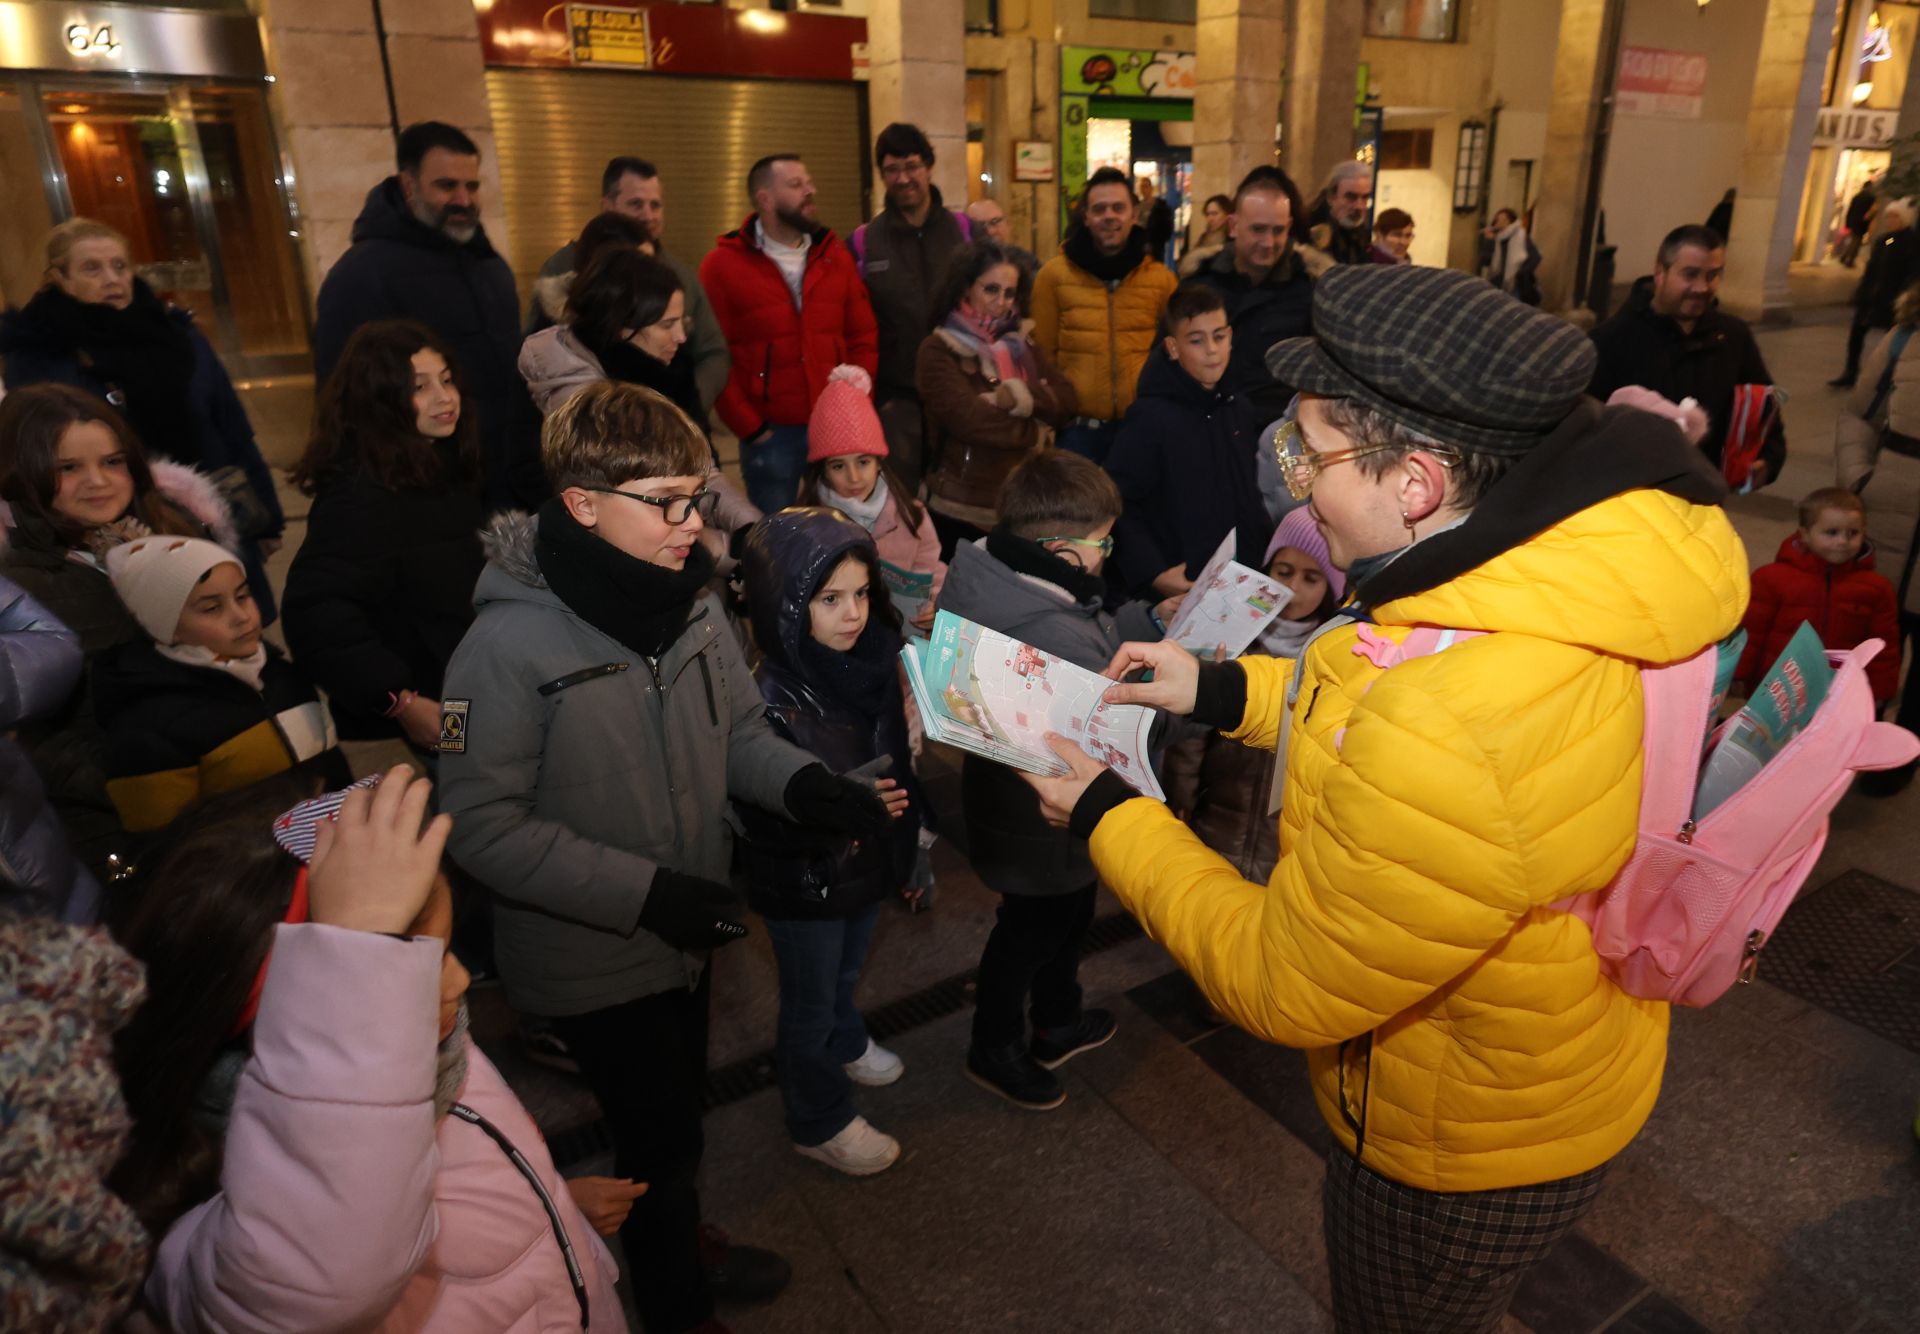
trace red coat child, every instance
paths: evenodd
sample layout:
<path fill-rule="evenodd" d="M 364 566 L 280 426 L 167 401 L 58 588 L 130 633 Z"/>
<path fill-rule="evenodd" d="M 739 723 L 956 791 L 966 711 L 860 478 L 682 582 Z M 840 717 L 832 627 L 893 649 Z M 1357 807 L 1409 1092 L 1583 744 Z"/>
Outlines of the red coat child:
<path fill-rule="evenodd" d="M 1875 571 L 1872 548 L 1865 545 L 1853 560 L 1835 566 L 1815 555 L 1797 531 L 1782 543 L 1775 562 L 1760 568 L 1753 575 L 1751 600 L 1743 624 L 1749 638 L 1735 673 L 1735 689 L 1744 694 L 1773 665 L 1802 621 L 1810 623 L 1828 649 L 1849 650 L 1869 638 L 1881 638 L 1888 645 L 1868 666 L 1869 683 L 1877 705 L 1883 705 L 1897 694 L 1901 643 L 1897 595 L 1892 582 Z"/>

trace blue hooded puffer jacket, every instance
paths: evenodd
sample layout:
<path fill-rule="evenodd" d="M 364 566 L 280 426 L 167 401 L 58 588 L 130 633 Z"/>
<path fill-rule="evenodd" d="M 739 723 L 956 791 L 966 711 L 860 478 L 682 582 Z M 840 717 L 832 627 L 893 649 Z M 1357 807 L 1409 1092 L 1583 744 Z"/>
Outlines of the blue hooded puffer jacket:
<path fill-rule="evenodd" d="M 791 508 L 764 519 L 748 532 L 742 559 L 754 635 L 764 657 L 755 670 L 770 722 L 779 734 L 817 756 L 832 771 L 845 774 L 885 755 L 893 760 L 885 775 L 907 787 L 910 805 L 882 842 L 859 843 L 838 834 L 806 829 L 754 807 L 739 807 L 746 834 L 744 853 L 749 903 L 766 917 L 837 919 L 849 917 L 903 886 L 913 870 L 924 806 L 912 769 L 897 658 L 900 643 L 883 585 L 876 579 L 870 621 L 854 649 L 843 657 L 867 680 L 880 680 L 875 707 L 862 710 L 822 675 L 831 650 L 810 651 L 810 600 L 844 557 L 856 548 L 874 552 L 871 536 L 851 518 L 828 508 Z"/>
<path fill-rule="evenodd" d="M 48 803 L 42 783 L 27 753 L 11 740 L 0 740 L 0 859 L 0 904 L 79 925 L 96 921 L 102 904 L 99 886 L 72 853 L 67 835 Z M 0 731 L 10 731 L 27 718 L 59 708 L 70 697 L 83 667 L 79 638 L 16 585 L 0 577 Z"/>

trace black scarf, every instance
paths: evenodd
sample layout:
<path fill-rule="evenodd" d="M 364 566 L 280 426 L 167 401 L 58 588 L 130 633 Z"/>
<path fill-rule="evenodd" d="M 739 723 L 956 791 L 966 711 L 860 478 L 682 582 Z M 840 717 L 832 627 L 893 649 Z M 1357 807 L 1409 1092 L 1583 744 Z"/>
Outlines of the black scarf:
<path fill-rule="evenodd" d="M 808 685 L 842 703 L 862 718 L 879 720 L 898 679 L 898 655 L 903 641 L 895 631 L 872 619 L 850 651 L 840 652 L 821 644 L 809 634 L 799 642 L 799 672 Z"/>
<path fill-rule="evenodd" d="M 1101 605 L 1106 589 L 1104 578 L 1077 566 L 1033 540 L 1016 536 L 1005 525 L 991 530 L 986 541 L 986 549 L 989 554 L 1015 572 L 1044 580 L 1064 590 L 1079 604 Z"/>
<path fill-rule="evenodd" d="M 143 279 L 134 278 L 132 304 L 125 310 L 75 299 L 57 287 L 44 288 L 28 306 L 80 361 L 87 376 L 103 386 L 111 402 L 116 390 L 122 401 L 116 403 L 147 450 L 193 466 L 202 463 L 202 448 L 194 429 L 189 386 L 194 371 L 195 351 L 187 330 L 170 316 L 166 307 Z"/>
<path fill-rule="evenodd" d="M 1113 255 L 1102 254 L 1090 231 L 1082 224 L 1068 239 L 1063 248 L 1070 262 L 1104 282 L 1115 283 L 1123 280 L 1148 257 L 1149 242 L 1145 232 L 1140 226 L 1133 227 L 1119 252 Z"/>
<path fill-rule="evenodd" d="M 693 374 L 691 358 L 683 348 L 671 363 L 663 363 L 624 339 L 607 348 L 591 348 L 609 378 L 650 389 L 678 405 L 704 433 L 709 429 L 706 411 L 701 403 Z"/>
<path fill-rule="evenodd" d="M 1435 588 L 1534 538 L 1568 517 L 1630 490 L 1652 487 L 1696 504 L 1713 505 L 1723 502 L 1728 489 L 1717 468 L 1672 425 L 1631 409 L 1606 409 L 1587 399 L 1494 485 L 1462 524 L 1419 542 L 1401 557 L 1358 578 L 1348 573 L 1356 602 L 1368 608 Z"/>
<path fill-rule="evenodd" d="M 683 568 L 677 571 L 629 555 L 575 521 L 558 497 L 545 502 L 538 514 L 535 559 L 549 587 L 577 616 L 649 660 L 661 657 L 691 624 L 693 607 L 714 568 L 715 558 L 705 545 L 697 541 Z"/>

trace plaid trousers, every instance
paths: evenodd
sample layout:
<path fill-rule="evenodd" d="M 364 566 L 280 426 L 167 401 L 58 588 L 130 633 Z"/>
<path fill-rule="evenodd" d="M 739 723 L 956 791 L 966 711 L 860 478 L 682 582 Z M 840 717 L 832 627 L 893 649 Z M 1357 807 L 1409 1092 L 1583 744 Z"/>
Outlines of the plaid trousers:
<path fill-rule="evenodd" d="M 1344 1334 L 1469 1334 L 1497 1330 L 1522 1278 L 1591 1208 L 1606 1174 L 1607 1164 L 1568 1178 L 1525 1187 L 1445 1194 L 1408 1186 L 1376 1174 L 1336 1145 L 1329 1154 L 1323 1193 L 1323 1224 L 1329 1259 L 1336 1328 Z"/>

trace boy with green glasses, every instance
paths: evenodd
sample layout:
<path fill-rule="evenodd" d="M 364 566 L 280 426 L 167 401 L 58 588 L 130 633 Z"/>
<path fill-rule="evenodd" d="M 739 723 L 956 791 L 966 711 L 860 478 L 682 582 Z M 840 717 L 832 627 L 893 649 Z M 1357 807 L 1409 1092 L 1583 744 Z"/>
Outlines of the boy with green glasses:
<path fill-rule="evenodd" d="M 1015 770 L 969 755 L 963 767 L 962 800 L 970 857 L 984 883 L 1004 897 L 979 966 L 976 1011 L 966 1071 L 975 1082 L 1030 1110 L 1059 1107 L 1066 1095 L 1052 1070 L 1074 1055 L 1106 1043 L 1116 1030 L 1109 1011 L 1084 1008 L 1077 973 L 1083 937 L 1093 916 L 1097 882 L 1084 841 L 1045 823 L 1033 791 Z M 998 526 L 984 538 L 955 548 L 939 607 L 1093 671 L 1104 670 L 1122 642 L 1162 637 L 1146 604 L 1133 602 L 1111 616 L 1105 611 L 1103 569 L 1123 502 L 1112 478 L 1086 458 L 1056 448 L 1029 456 L 1009 475 L 997 498 Z"/>

